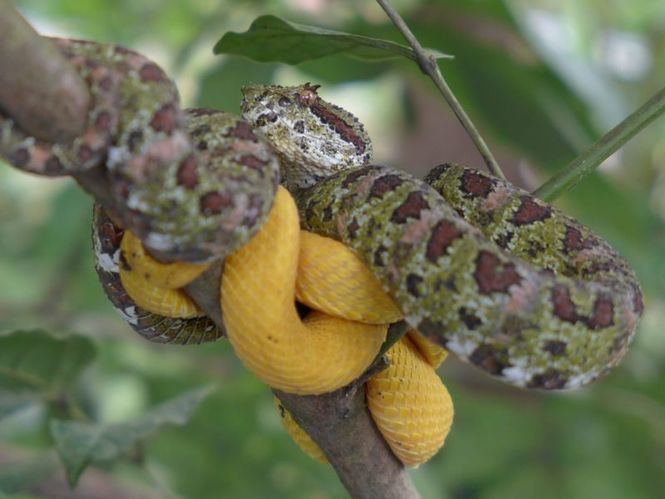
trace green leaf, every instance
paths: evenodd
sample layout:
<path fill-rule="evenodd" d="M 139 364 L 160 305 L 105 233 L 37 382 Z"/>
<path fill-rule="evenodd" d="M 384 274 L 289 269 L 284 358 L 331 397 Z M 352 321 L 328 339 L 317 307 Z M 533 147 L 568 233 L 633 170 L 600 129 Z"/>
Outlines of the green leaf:
<path fill-rule="evenodd" d="M 218 54 L 225 53 L 245 56 L 261 62 L 279 62 L 294 64 L 335 54 L 342 54 L 368 61 L 378 61 L 400 57 L 416 60 L 416 56 L 411 48 L 391 41 L 288 22 L 274 16 L 268 15 L 256 18 L 245 33 L 228 32 L 218 41 L 214 48 L 214 53 Z M 441 52 L 428 49 L 428 54 L 438 59 L 452 57 Z"/>
<path fill-rule="evenodd" d="M 219 64 L 214 65 L 200 78 L 199 93 L 196 100 L 197 107 L 209 107 L 239 114 L 242 97 L 240 88 L 248 83 L 271 83 L 277 64 L 263 64 L 243 58 L 226 58 Z"/>
<path fill-rule="evenodd" d="M 82 371 L 94 357 L 96 352 L 95 346 L 89 338 L 79 335 L 71 334 L 64 336 L 57 336 L 42 330 L 33 330 L 29 331 L 16 331 L 8 334 L 0 335 L 0 387 L 8 391 L 37 393 L 47 396 L 61 391 L 74 382 Z"/>
<path fill-rule="evenodd" d="M 212 389 L 208 387 L 192 391 L 159 405 L 138 419 L 118 424 L 100 424 L 53 420 L 49 425 L 56 449 L 65 467 L 68 481 L 73 488 L 76 484 L 80 476 L 87 466 L 94 462 L 113 461 L 124 455 L 138 443 L 167 424 L 180 425 L 187 423 L 200 402 L 211 393 Z"/>

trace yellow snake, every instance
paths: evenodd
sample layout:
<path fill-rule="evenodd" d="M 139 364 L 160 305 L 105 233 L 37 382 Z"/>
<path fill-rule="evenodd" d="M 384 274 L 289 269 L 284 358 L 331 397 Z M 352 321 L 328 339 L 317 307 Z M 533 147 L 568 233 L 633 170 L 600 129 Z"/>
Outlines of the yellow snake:
<path fill-rule="evenodd" d="M 360 376 L 376 357 L 385 339 L 388 323 L 401 319 L 401 313 L 357 255 L 339 242 L 301 230 L 296 205 L 287 190 L 280 186 L 267 222 L 251 240 L 226 258 L 221 285 L 221 308 L 227 335 L 237 354 L 248 368 L 271 387 L 300 395 L 325 393 L 346 385 Z M 396 455 L 406 465 L 415 466 L 427 460 L 442 446 L 452 421 L 452 400 L 433 369 L 445 355 L 445 351 L 413 331 L 388 351 L 389 368 L 370 379 L 367 386 L 368 404 L 374 420 Z M 163 264 L 151 257 L 131 231 L 123 236 L 120 274 L 123 285 L 137 305 L 154 313 L 170 317 L 194 317 L 202 313 L 181 288 L 208 268 L 205 264 L 177 263 Z M 301 320 L 295 307 L 294 298 L 316 309 Z M 296 442 L 308 442 L 308 436 L 299 434 Z"/>

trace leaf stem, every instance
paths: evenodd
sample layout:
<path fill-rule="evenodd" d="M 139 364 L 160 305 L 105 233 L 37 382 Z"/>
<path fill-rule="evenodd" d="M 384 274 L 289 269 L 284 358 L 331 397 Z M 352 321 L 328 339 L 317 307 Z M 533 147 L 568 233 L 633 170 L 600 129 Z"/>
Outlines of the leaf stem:
<path fill-rule="evenodd" d="M 386 13 L 392 22 L 402 34 L 415 53 L 419 67 L 423 73 L 428 75 L 453 111 L 473 142 L 476 148 L 481 155 L 490 173 L 500 178 L 506 179 L 501 169 L 486 143 L 448 85 L 441 72 L 435 57 L 422 47 L 403 19 L 387 0 L 376 0 Z"/>
<path fill-rule="evenodd" d="M 665 111 L 665 88 L 663 88 L 638 109 L 602 137 L 589 148 L 578 156 L 559 172 L 535 190 L 533 194 L 548 202 L 554 200 L 563 193 L 573 188 L 629 140 L 642 130 Z"/>

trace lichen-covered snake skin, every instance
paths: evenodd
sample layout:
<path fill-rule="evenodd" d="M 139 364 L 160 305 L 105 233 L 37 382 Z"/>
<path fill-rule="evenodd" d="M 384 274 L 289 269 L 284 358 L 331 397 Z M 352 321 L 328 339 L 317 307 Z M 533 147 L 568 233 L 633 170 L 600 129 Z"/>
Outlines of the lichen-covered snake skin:
<path fill-rule="evenodd" d="M 346 164 L 362 163 L 370 147 L 361 124 L 314 95 L 317 87 L 306 85 L 299 87 L 245 87 L 244 116 L 264 134 L 281 155 L 283 171 L 290 185 L 301 187 L 296 192 L 304 228 L 337 239 L 357 252 L 400 306 L 408 323 L 426 336 L 490 374 L 521 387 L 555 389 L 579 387 L 608 371 L 622 358 L 633 335 L 642 309 L 641 293 L 632 269 L 608 244 L 578 222 L 509 183 L 458 165 L 441 165 L 430 172 L 424 182 L 397 170 L 380 166 L 361 166 L 326 174 L 317 164 L 319 155 L 348 157 Z M 298 164 L 292 176 L 287 165 Z M 314 172 L 303 181 L 303 170 Z"/>
<path fill-rule="evenodd" d="M 337 239 L 357 252 L 401 309 L 410 325 L 463 359 L 516 386 L 552 389 L 582 386 L 612 368 L 625 353 L 642 310 L 641 294 L 633 271 L 609 245 L 579 223 L 510 184 L 474 170 L 456 165 L 443 165 L 432 170 L 424 182 L 396 169 L 369 165 L 371 146 L 363 127 L 352 115 L 320 99 L 316 86 L 282 87 L 249 86 L 244 89 L 243 113 L 246 120 L 224 117 L 226 124 L 212 125 L 203 119 L 209 112 L 197 111 L 188 117 L 178 109 L 176 89 L 157 65 L 129 50 L 83 42 L 59 41 L 64 52 L 75 62 L 96 96 L 89 120 L 90 132 L 63 153 L 21 136 L 8 118 L 0 121 L 0 150 L 9 161 L 32 172 L 63 174 L 92 168 L 106 161 L 109 183 L 124 209 L 121 220 L 151 248 L 175 260 L 204 261 L 223 257 L 250 240 L 266 218 L 276 186 L 277 153 L 286 182 L 297 197 L 303 228 Z M 136 309 L 113 279 L 121 260 L 109 245 L 119 234 L 100 217 L 95 236 L 100 271 L 110 296 L 141 331 L 145 324 L 151 335 L 165 339 L 159 328 L 193 328 L 178 337 L 204 339 L 217 337 L 205 319 L 165 320 Z M 220 160 L 209 167 L 208 156 Z M 115 103 L 124 112 L 114 115 Z"/>

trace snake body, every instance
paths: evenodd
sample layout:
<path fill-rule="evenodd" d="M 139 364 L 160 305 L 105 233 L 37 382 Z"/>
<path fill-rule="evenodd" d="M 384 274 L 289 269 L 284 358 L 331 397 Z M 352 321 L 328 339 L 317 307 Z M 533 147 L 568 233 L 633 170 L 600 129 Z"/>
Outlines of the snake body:
<path fill-rule="evenodd" d="M 509 183 L 471 169 L 454 165 L 442 165 L 431 171 L 423 182 L 403 172 L 380 166 L 364 166 L 341 169 L 325 177 L 315 169 L 316 182 L 298 182 L 299 176 L 294 179 L 303 228 L 339 240 L 357 252 L 398 304 L 409 324 L 427 337 L 489 373 L 518 386 L 549 389 L 574 388 L 585 384 L 611 369 L 622 358 L 633 335 L 642 309 L 641 293 L 633 270 L 616 251 L 580 223 Z M 297 156 L 300 163 L 310 164 L 320 152 L 301 147 L 324 128 L 335 138 L 329 148 L 348 152 L 350 165 L 365 157 L 365 130 L 355 122 L 336 115 L 334 106 L 311 97 L 312 85 L 296 87 L 244 88 L 244 117 L 262 132 L 283 158 Z M 285 112 L 285 119 L 262 118 Z M 298 140 L 283 139 L 294 135 Z"/>
<path fill-rule="evenodd" d="M 403 311 L 409 324 L 436 342 L 489 373 L 518 386 L 551 389 L 579 387 L 607 371 L 623 358 L 642 309 L 641 295 L 633 273 L 622 258 L 605 243 L 580 224 L 506 182 L 461 166 L 443 165 L 428 174 L 430 186 L 394 169 L 370 166 L 335 175 L 300 193 L 299 202 L 307 228 L 340 240 L 360 254 Z M 463 216 L 477 224 L 472 226 Z"/>

